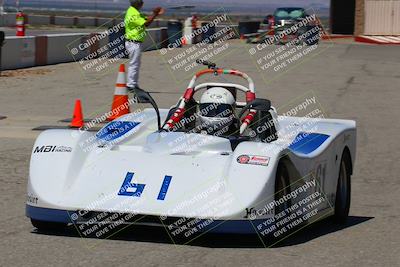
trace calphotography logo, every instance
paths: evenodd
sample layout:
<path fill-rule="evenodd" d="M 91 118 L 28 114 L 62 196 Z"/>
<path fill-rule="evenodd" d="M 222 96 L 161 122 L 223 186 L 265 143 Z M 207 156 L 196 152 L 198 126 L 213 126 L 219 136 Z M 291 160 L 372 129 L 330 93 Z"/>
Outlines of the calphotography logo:
<path fill-rule="evenodd" d="M 104 23 L 96 29 L 93 29 L 93 33 L 87 34 L 76 34 L 72 36 L 76 36 L 66 47 L 84 75 L 89 75 L 100 74 L 98 77 L 106 74 L 111 71 L 114 64 L 121 60 L 126 60 L 129 54 L 125 46 L 125 39 L 124 35 L 125 29 L 125 22 L 122 21 L 123 13 L 111 19 L 103 19 Z"/>

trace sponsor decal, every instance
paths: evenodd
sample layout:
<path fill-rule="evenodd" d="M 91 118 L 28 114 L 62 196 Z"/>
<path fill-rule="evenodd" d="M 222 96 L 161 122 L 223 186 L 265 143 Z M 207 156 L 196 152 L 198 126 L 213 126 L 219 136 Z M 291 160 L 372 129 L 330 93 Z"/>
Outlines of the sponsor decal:
<path fill-rule="evenodd" d="M 54 146 L 48 145 L 46 146 L 38 146 L 35 148 L 33 153 L 43 153 L 60 152 L 72 152 L 72 148 L 71 147 L 61 146 Z"/>
<path fill-rule="evenodd" d="M 274 214 L 274 209 L 263 209 L 265 210 L 256 209 L 255 207 L 245 208 L 245 214 L 243 217 L 243 218 L 253 220 L 258 217 L 259 218 L 261 218 L 263 216 L 268 216 L 272 214 Z"/>
<path fill-rule="evenodd" d="M 60 146 L 56 148 L 54 152 L 72 152 L 72 148 L 70 147 L 62 146 Z"/>
<path fill-rule="evenodd" d="M 250 157 L 246 155 L 242 155 L 237 158 L 237 162 L 241 164 L 247 164 L 249 162 L 250 158 Z"/>
<path fill-rule="evenodd" d="M 27 197 L 27 203 L 33 204 L 37 204 L 38 200 L 38 197 L 34 196 L 35 195 L 28 194 Z"/>
<path fill-rule="evenodd" d="M 251 208 L 246 208 L 245 211 L 245 216 L 242 218 L 248 219 L 252 218 L 256 216 L 256 211 L 254 207 L 249 207 Z"/>
<path fill-rule="evenodd" d="M 241 164 L 248 164 L 255 165 L 268 166 L 270 159 L 270 158 L 265 156 L 247 155 L 242 155 L 237 158 L 237 162 Z"/>

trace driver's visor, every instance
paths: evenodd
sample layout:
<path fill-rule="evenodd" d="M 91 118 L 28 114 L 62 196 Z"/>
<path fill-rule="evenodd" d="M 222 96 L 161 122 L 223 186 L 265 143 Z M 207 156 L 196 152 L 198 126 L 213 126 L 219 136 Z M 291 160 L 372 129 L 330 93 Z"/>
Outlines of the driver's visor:
<path fill-rule="evenodd" d="M 209 117 L 228 117 L 232 115 L 233 113 L 233 109 L 232 105 L 227 104 L 215 103 L 203 103 L 199 105 L 200 109 L 200 113 L 202 116 Z"/>

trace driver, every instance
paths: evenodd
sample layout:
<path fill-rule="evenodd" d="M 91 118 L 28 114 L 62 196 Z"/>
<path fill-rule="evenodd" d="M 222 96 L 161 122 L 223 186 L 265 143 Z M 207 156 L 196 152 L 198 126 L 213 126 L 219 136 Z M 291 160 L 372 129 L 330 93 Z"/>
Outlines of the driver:
<path fill-rule="evenodd" d="M 200 113 L 199 119 L 200 125 L 199 124 L 200 132 L 204 134 L 208 134 L 218 136 L 229 136 L 238 133 L 239 126 L 238 125 L 238 120 L 236 117 L 234 112 L 235 108 L 235 99 L 231 92 L 224 88 L 220 87 L 212 87 L 207 90 L 202 96 L 200 100 Z"/>

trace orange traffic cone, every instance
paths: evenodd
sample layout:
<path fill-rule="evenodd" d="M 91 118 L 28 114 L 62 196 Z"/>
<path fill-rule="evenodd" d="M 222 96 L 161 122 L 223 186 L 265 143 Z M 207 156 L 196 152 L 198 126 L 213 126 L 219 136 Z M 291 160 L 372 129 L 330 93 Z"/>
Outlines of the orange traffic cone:
<path fill-rule="evenodd" d="M 72 128 L 79 128 L 83 127 L 84 124 L 83 115 L 81 104 L 81 102 L 78 98 L 75 103 L 74 111 L 72 120 L 70 126 Z"/>
<path fill-rule="evenodd" d="M 125 65 L 121 63 L 119 70 L 118 77 L 116 83 L 115 91 L 112 106 L 112 110 L 111 108 L 112 115 L 107 118 L 108 121 L 111 121 L 122 116 L 130 113 L 129 105 L 128 92 L 126 82 Z"/>

